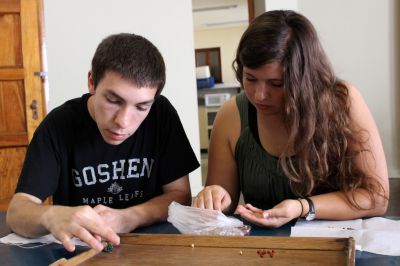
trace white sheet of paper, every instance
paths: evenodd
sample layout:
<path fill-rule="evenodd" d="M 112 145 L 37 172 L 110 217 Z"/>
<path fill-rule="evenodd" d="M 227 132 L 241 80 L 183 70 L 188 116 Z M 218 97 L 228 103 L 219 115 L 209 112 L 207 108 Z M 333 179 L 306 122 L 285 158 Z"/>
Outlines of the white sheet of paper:
<path fill-rule="evenodd" d="M 323 228 L 330 228 L 345 229 L 349 229 L 349 230 L 353 229 L 357 230 L 358 229 L 362 229 L 363 227 L 363 220 L 361 219 L 349 220 L 341 221 L 323 220 L 319 220 L 307 221 L 304 219 L 299 219 L 295 225 L 295 227 L 302 227 Z"/>
<path fill-rule="evenodd" d="M 361 247 L 362 248 L 360 244 L 362 239 L 362 232 L 359 230 L 351 230 L 335 228 L 329 228 L 307 227 L 306 226 L 300 227 L 296 227 L 296 226 L 291 228 L 291 237 L 327 237 L 344 238 L 353 237 L 355 241 L 355 247 L 357 250 L 361 250 Z"/>
<path fill-rule="evenodd" d="M 22 245 L 34 243 L 48 244 L 52 243 L 56 243 L 61 244 L 61 242 L 54 238 L 55 237 L 51 234 L 36 238 L 26 238 L 14 233 L 12 233 L 2 238 L 0 238 L 0 243 L 16 245 Z M 73 238 L 72 241 L 75 245 L 82 246 L 87 246 L 87 244 L 83 242 L 79 239 L 77 238 Z"/>
<path fill-rule="evenodd" d="M 378 254 L 396 256 L 400 256 L 400 221 L 387 219 L 380 217 L 375 217 L 373 218 L 342 221 L 318 220 L 311 221 L 299 220 L 294 227 L 291 228 L 291 237 L 353 237 L 356 243 L 356 249 L 359 250 Z"/>

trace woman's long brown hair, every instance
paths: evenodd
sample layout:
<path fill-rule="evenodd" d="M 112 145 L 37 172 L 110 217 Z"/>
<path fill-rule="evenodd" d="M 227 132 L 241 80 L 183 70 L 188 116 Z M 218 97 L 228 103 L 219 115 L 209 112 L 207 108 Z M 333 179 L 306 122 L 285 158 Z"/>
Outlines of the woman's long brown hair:
<path fill-rule="evenodd" d="M 286 149 L 280 157 L 279 164 L 284 173 L 289 179 L 293 192 L 299 196 L 304 196 L 339 190 L 344 191 L 347 199 L 352 206 L 361 209 L 354 197 L 354 190 L 361 188 L 368 192 L 372 204 L 371 209 L 375 206 L 374 194 L 378 193 L 384 197 L 383 186 L 369 175 L 355 163 L 355 158 L 362 152 L 370 152 L 366 144 L 368 136 L 365 131 L 351 127 L 349 93 L 345 83 L 337 79 L 326 55 L 323 50 L 314 27 L 308 19 L 293 11 L 280 11 L 268 11 L 255 19 L 250 25 L 241 38 L 233 66 L 238 80 L 242 85 L 243 71 L 244 66 L 254 69 L 271 62 L 278 62 L 282 64 L 283 70 L 283 86 L 285 90 L 284 118 L 285 125 L 289 133 Z"/>

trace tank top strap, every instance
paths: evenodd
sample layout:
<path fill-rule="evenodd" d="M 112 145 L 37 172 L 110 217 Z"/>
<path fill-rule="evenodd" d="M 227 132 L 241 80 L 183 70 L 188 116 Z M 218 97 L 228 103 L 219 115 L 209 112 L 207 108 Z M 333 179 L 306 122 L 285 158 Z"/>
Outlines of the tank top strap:
<path fill-rule="evenodd" d="M 241 124 L 241 133 L 249 126 L 248 115 L 248 107 L 249 103 L 244 91 L 243 91 L 237 95 L 236 98 L 236 103 L 239 111 Z"/>

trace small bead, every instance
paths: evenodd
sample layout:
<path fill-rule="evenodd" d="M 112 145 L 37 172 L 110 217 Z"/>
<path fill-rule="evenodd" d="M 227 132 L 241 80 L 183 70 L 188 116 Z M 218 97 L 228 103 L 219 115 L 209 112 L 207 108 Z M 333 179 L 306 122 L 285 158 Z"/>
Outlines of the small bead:
<path fill-rule="evenodd" d="M 103 252 L 109 253 L 110 252 L 113 250 L 113 245 L 110 243 L 106 243 L 108 244 L 104 247 Z"/>

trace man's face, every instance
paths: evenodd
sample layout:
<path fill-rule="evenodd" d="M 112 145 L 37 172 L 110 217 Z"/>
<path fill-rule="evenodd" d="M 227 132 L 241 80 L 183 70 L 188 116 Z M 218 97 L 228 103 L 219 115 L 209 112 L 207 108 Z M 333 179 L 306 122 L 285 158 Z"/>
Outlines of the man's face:
<path fill-rule="evenodd" d="M 119 145 L 134 133 L 147 116 L 154 100 L 157 89 L 150 87 L 139 87 L 127 80 L 122 78 L 120 74 L 112 71 L 107 71 L 95 89 L 94 86 L 91 71 L 88 75 L 88 83 L 91 96 L 88 101 L 88 109 L 91 116 L 94 119 L 103 138 L 106 143 L 114 145 Z"/>

